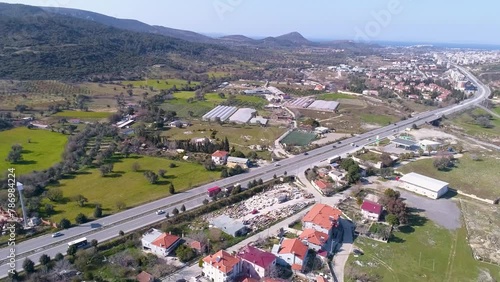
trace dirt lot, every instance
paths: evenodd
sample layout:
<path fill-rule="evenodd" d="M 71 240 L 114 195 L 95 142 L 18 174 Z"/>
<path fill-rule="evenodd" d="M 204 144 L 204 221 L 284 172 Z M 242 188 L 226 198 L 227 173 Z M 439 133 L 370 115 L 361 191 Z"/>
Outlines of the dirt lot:
<path fill-rule="evenodd" d="M 474 254 L 477 259 L 481 259 L 487 262 L 491 262 L 496 264 L 500 264 L 500 231 L 500 207 L 467 200 L 461 200 L 462 211 L 468 232 L 468 240 Z"/>

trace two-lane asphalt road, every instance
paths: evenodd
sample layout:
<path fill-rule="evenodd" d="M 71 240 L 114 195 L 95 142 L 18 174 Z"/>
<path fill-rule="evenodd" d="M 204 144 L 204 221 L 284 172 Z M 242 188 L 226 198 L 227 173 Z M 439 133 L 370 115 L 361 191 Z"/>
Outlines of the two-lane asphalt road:
<path fill-rule="evenodd" d="M 341 144 L 327 145 L 289 159 L 282 160 L 270 166 L 253 169 L 248 173 L 220 180 L 162 199 L 152 202 L 78 226 L 62 231 L 64 236 L 53 238 L 49 235 L 34 238 L 20 243 L 16 245 L 16 268 L 19 272 L 22 268 L 22 262 L 26 256 L 37 263 L 40 256 L 44 253 L 53 257 L 58 253 L 65 253 L 67 249 L 67 242 L 82 237 L 86 237 L 90 240 L 95 239 L 101 242 L 118 236 L 119 231 L 129 232 L 163 220 L 164 216 L 155 214 L 156 210 L 163 209 L 169 212 L 175 207 L 180 207 L 183 203 L 188 210 L 202 204 L 203 199 L 208 198 L 206 194 L 207 189 L 214 186 L 228 187 L 238 183 L 245 187 L 248 182 L 254 179 L 270 180 L 275 175 L 283 175 L 285 171 L 291 174 L 302 172 L 306 169 L 333 156 L 351 153 L 368 144 L 373 143 L 376 137 L 383 138 L 404 130 L 414 124 L 419 125 L 436 120 L 446 113 L 446 115 L 472 107 L 486 98 L 490 95 L 490 90 L 464 69 L 459 67 L 478 87 L 478 92 L 474 97 L 460 104 L 419 114 L 415 117 L 344 140 Z M 10 253 L 10 247 L 0 249 L 0 277 L 5 277 L 10 269 L 7 258 Z"/>

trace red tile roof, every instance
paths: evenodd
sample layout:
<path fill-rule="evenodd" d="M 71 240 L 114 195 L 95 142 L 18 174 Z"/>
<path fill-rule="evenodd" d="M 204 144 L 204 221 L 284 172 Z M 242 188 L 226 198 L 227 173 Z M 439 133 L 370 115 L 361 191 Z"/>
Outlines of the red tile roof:
<path fill-rule="evenodd" d="M 154 277 L 150 274 L 144 271 L 143 271 L 135 277 L 140 282 L 152 282 L 154 279 Z"/>
<path fill-rule="evenodd" d="M 205 262 L 212 265 L 214 267 L 224 273 L 227 273 L 231 271 L 234 267 L 236 265 L 241 261 L 238 257 L 235 257 L 223 250 L 220 250 L 220 251 L 212 255 L 207 256 L 202 260 Z"/>
<path fill-rule="evenodd" d="M 152 244 L 162 248 L 168 249 L 169 248 L 177 242 L 177 241 L 181 239 L 178 236 L 165 233 L 163 234 L 152 242 Z"/>
<path fill-rule="evenodd" d="M 227 153 L 229 152 L 223 151 L 218 150 L 211 155 L 214 157 L 218 157 L 220 158 L 225 157 L 229 154 Z"/>
<path fill-rule="evenodd" d="M 306 256 L 308 251 L 308 247 L 302 243 L 299 239 L 284 239 L 281 244 L 280 249 L 278 253 L 281 254 L 293 254 L 302 260 L 304 260 Z"/>
<path fill-rule="evenodd" d="M 274 254 L 267 252 L 261 250 L 252 246 L 246 246 L 240 250 L 237 255 L 239 257 L 244 260 L 248 261 L 257 265 L 263 268 L 267 268 L 276 260 L 276 256 Z"/>
<path fill-rule="evenodd" d="M 292 270 L 302 270 L 302 265 L 296 264 L 292 264 Z"/>
<path fill-rule="evenodd" d="M 317 275 L 316 280 L 316 282 L 328 282 L 323 276 Z"/>
<path fill-rule="evenodd" d="M 319 189 L 323 190 L 329 187 L 330 186 L 329 184 L 324 182 L 325 181 L 317 180 L 316 179 L 315 183 L 318 187 Z"/>
<path fill-rule="evenodd" d="M 303 222 L 311 222 L 322 227 L 322 228 L 329 229 L 338 221 L 342 213 L 340 210 L 324 204 L 317 204 L 303 217 Z"/>
<path fill-rule="evenodd" d="M 203 251 L 203 249 L 205 245 L 200 242 L 195 240 L 195 241 L 190 242 L 189 245 L 190 247 L 199 251 Z"/>
<path fill-rule="evenodd" d="M 320 246 L 324 245 L 328 239 L 328 235 L 325 233 L 317 231 L 313 229 L 306 229 L 300 234 L 299 239 L 303 241 L 305 240 L 309 242 L 310 243 Z"/>
<path fill-rule="evenodd" d="M 259 282 L 259 280 L 252 278 L 245 278 L 245 279 L 241 281 L 243 282 Z"/>
<path fill-rule="evenodd" d="M 361 208 L 362 210 L 379 215 L 381 214 L 383 209 L 382 205 L 379 204 L 371 201 L 366 200 L 362 203 Z"/>

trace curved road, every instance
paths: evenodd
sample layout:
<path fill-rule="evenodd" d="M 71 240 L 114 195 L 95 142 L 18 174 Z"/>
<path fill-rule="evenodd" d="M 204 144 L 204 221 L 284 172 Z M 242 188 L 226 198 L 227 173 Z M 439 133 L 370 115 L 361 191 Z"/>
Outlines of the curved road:
<path fill-rule="evenodd" d="M 253 169 L 248 173 L 220 180 L 159 200 L 142 205 L 122 212 L 62 231 L 64 236 L 53 238 L 49 235 L 37 237 L 20 243 L 15 246 L 15 259 L 17 271 L 22 271 L 22 261 L 27 257 L 37 263 L 42 253 L 53 257 L 58 253 L 65 253 L 67 249 L 67 242 L 85 236 L 90 240 L 95 239 L 101 242 L 117 237 L 120 230 L 128 232 L 162 221 L 164 216 L 155 214 L 156 210 L 163 209 L 170 213 L 173 208 L 184 204 L 188 210 L 203 204 L 203 199 L 207 198 L 206 192 L 208 188 L 215 186 L 226 187 L 239 183 L 244 187 L 250 180 L 262 178 L 264 181 L 272 179 L 274 175 L 283 175 L 285 171 L 292 173 L 302 171 L 335 155 L 343 155 L 354 152 L 360 148 L 373 142 L 377 136 L 381 139 L 406 129 L 414 124 L 419 125 L 433 121 L 443 116 L 475 106 L 490 95 L 490 90 L 464 69 L 458 66 L 478 87 L 478 91 L 474 97 L 465 101 L 460 104 L 419 114 L 415 117 L 344 140 L 341 144 L 327 145 L 298 156 L 280 161 L 276 165 Z M 11 267 L 9 263 L 10 247 L 0 249 L 0 278 L 8 275 L 8 271 Z M 352 142 L 359 147 L 352 146 Z"/>

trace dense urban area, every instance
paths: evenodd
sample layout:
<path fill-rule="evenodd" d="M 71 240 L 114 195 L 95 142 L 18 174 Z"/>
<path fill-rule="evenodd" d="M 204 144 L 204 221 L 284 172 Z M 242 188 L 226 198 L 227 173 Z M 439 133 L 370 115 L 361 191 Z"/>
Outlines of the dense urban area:
<path fill-rule="evenodd" d="M 500 270 L 500 50 L 456 49 L 428 45 L 392 46 L 338 41 L 322 44 L 309 41 L 297 32 L 258 40 L 236 35 L 217 38 L 145 25 L 137 26 L 102 15 L 90 21 L 91 12 L 0 4 L 0 167 L 2 171 L 0 190 L 0 278 L 4 281 L 191 281 L 195 282 L 258 281 L 500 281 Z"/>

